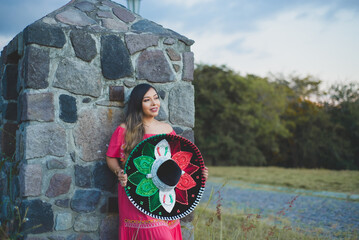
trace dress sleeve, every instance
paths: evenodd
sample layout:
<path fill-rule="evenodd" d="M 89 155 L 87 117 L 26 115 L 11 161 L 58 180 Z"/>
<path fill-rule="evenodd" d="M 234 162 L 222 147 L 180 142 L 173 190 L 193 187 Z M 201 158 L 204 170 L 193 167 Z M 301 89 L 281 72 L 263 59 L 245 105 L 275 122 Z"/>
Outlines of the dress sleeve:
<path fill-rule="evenodd" d="M 120 159 L 120 161 L 125 161 L 124 146 L 125 148 L 125 129 L 120 126 L 115 130 L 115 131 L 112 136 L 110 141 L 106 155 L 106 156 Z"/>

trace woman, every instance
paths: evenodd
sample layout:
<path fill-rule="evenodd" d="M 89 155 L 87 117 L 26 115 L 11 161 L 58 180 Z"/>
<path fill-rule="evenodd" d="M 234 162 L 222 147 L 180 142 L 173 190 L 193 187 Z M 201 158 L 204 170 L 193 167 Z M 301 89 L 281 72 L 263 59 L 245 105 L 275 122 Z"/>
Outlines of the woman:
<path fill-rule="evenodd" d="M 120 222 L 119 227 L 119 239 L 160 239 L 169 240 L 174 239 L 178 240 L 182 239 L 180 224 L 179 220 L 167 221 L 153 218 L 139 211 L 129 200 L 123 187 L 127 185 L 127 176 L 123 170 L 127 157 L 135 146 L 143 140 L 154 135 L 161 134 L 176 134 L 170 125 L 166 123 L 160 122 L 155 119 L 159 112 L 160 106 L 160 100 L 157 92 L 150 84 L 139 84 L 132 91 L 128 104 L 128 108 L 126 113 L 125 122 L 118 127 L 113 134 L 109 145 L 106 158 L 108 166 L 117 176 L 120 184 L 118 186 L 118 196 L 119 218 Z M 206 180 L 208 176 L 207 167 L 204 172 Z"/>

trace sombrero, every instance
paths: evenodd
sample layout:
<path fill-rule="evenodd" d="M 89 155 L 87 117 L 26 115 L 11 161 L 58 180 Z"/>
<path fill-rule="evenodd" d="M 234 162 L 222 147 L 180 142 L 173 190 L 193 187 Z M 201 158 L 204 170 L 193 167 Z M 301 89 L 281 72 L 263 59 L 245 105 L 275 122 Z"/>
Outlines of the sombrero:
<path fill-rule="evenodd" d="M 205 185 L 205 180 L 203 175 L 204 163 L 201 153 L 195 145 L 190 141 L 180 136 L 167 134 L 159 134 L 146 139 L 139 143 L 130 154 L 125 166 L 125 172 L 128 176 L 128 180 L 125 189 L 127 195 L 136 208 L 142 212 L 152 217 L 165 220 L 173 220 L 182 218 L 191 213 L 199 202 L 203 193 Z"/>

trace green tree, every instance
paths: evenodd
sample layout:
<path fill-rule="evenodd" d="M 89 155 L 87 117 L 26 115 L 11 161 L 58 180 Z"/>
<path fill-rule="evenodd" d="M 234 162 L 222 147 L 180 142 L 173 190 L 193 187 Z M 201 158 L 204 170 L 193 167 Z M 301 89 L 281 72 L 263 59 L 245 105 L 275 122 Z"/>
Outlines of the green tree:
<path fill-rule="evenodd" d="M 335 169 L 345 169 L 353 167 L 353 155 L 350 141 L 343 135 L 343 126 L 334 122 L 331 115 L 328 110 L 332 106 L 327 103 L 318 103 L 309 99 L 318 98 L 323 94 L 319 90 L 320 81 L 312 78 L 310 76 L 303 78 L 295 77 L 285 81 L 279 79 L 276 81 L 286 89 L 287 97 L 287 109 L 281 117 L 290 133 L 290 137 L 284 138 L 279 137 L 280 141 L 280 154 L 272 156 L 270 163 L 276 165 L 280 165 L 290 167 L 299 167 L 316 168 L 321 167 Z"/>
<path fill-rule="evenodd" d="M 341 130 L 341 136 L 345 139 L 350 142 L 350 150 L 352 157 L 346 161 L 347 168 L 354 169 L 359 169 L 359 84 L 351 83 L 345 85 L 333 85 L 330 89 L 329 93 L 332 100 L 332 103 L 328 106 L 328 110 L 331 115 L 332 120 Z"/>
<path fill-rule="evenodd" d="M 196 138 L 196 142 L 207 160 L 210 160 L 213 165 L 266 165 L 266 160 L 265 151 L 271 152 L 279 149 L 275 136 L 284 136 L 288 133 L 281 123 L 280 116 L 285 107 L 285 95 L 278 91 L 276 84 L 268 82 L 267 78 L 261 78 L 254 75 L 248 75 L 244 77 L 224 66 L 219 67 L 215 66 L 202 65 L 198 65 L 195 70 L 194 77 L 196 112 L 196 124 L 195 128 Z"/>

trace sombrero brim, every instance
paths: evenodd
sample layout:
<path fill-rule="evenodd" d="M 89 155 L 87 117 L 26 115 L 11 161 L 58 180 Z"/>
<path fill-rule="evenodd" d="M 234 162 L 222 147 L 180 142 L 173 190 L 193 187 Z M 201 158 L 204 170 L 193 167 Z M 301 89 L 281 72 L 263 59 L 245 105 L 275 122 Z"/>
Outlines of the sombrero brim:
<path fill-rule="evenodd" d="M 128 181 L 125 190 L 129 199 L 138 210 L 152 217 L 164 220 L 174 220 L 182 218 L 192 212 L 201 199 L 205 186 L 205 179 L 203 175 L 204 163 L 202 156 L 198 148 L 190 141 L 180 136 L 167 134 L 159 134 L 146 139 L 139 143 L 132 151 L 129 156 L 125 166 L 125 172 L 128 177 Z M 151 177 L 150 170 L 155 161 L 163 158 L 158 147 L 163 142 L 167 142 L 170 150 L 169 154 L 167 150 L 162 153 L 174 160 L 182 170 L 182 174 L 178 183 L 173 190 L 168 191 L 164 191 L 155 187 Z"/>

